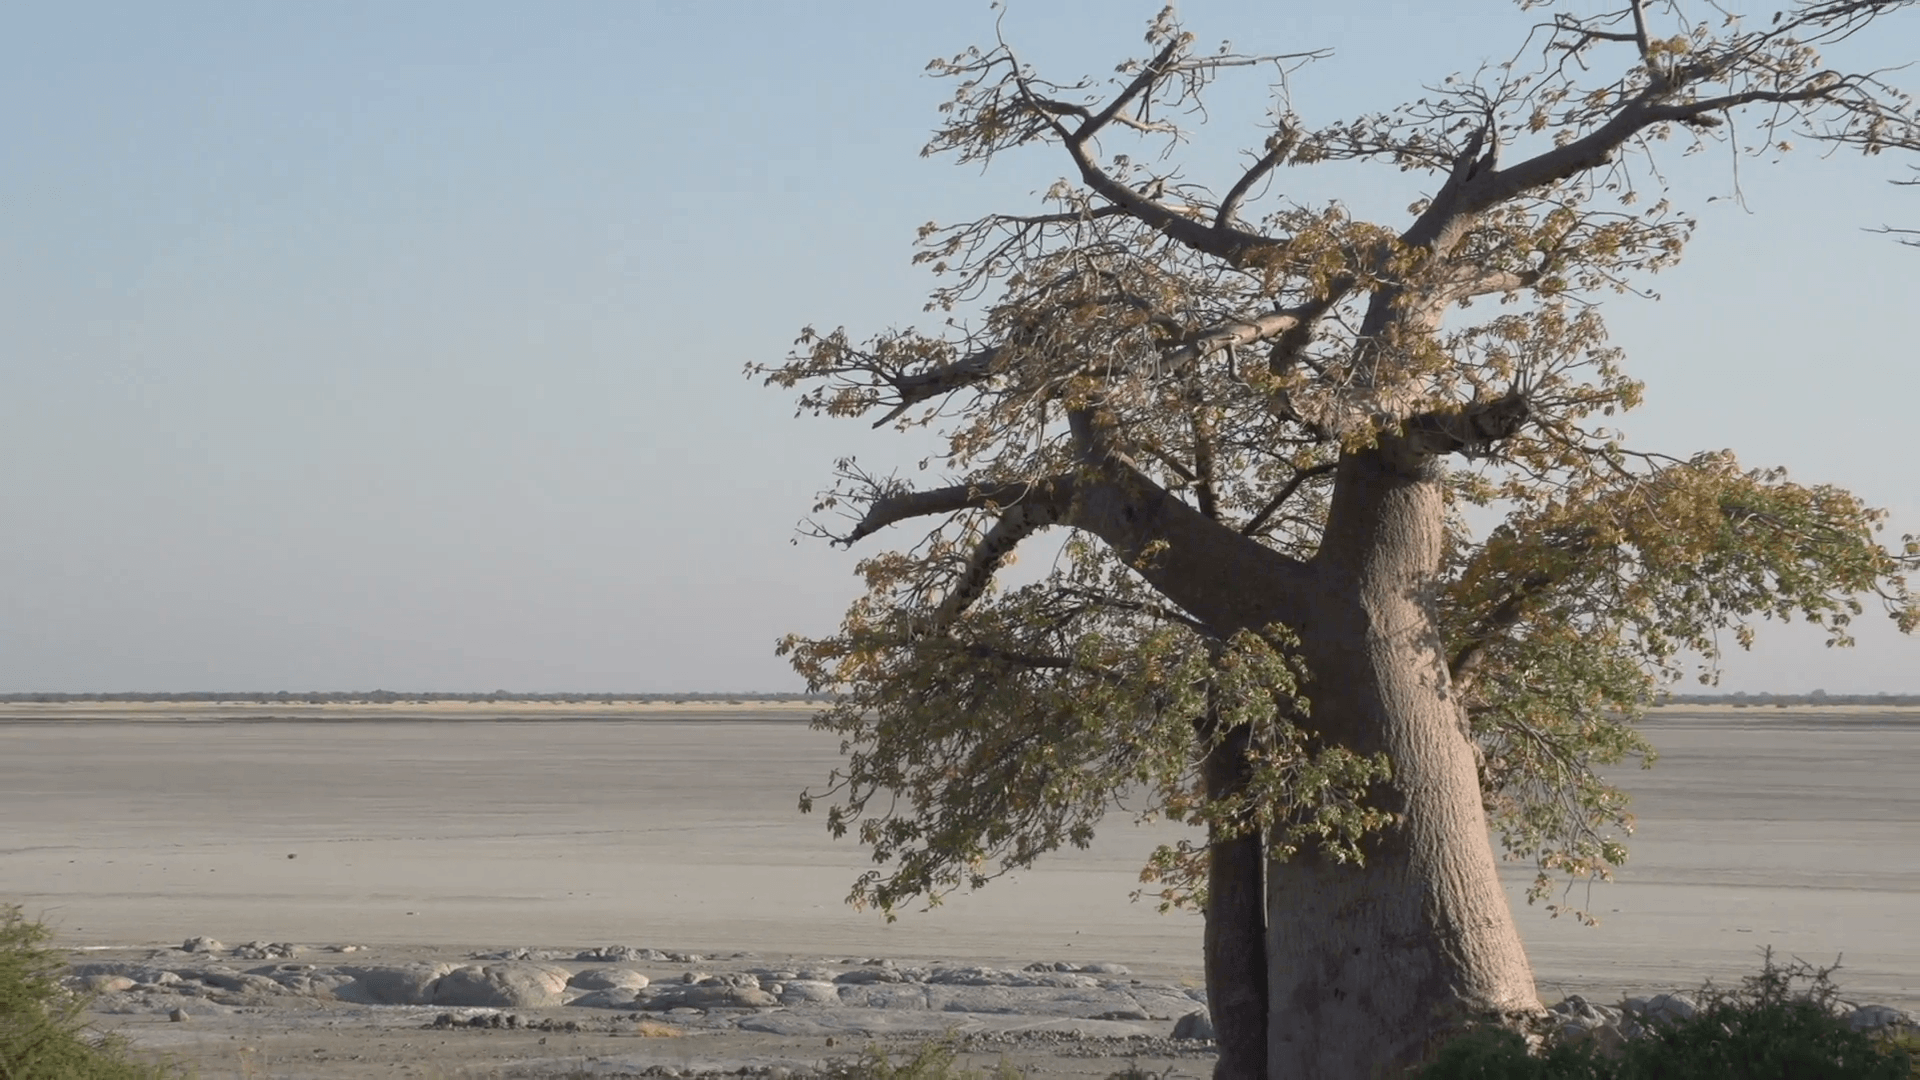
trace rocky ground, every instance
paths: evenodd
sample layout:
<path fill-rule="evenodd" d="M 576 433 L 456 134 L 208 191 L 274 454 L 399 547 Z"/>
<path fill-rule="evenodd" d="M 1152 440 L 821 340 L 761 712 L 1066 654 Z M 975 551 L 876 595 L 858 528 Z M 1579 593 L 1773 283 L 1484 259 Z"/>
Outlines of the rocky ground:
<path fill-rule="evenodd" d="M 1208 1075 L 1214 1053 L 1203 992 L 1193 978 L 1139 977 L 1122 964 L 1037 960 L 1016 969 L 874 957 L 804 957 L 736 952 L 722 956 L 631 947 L 465 951 L 255 942 L 235 946 L 197 937 L 176 948 L 97 950 L 77 959 L 71 977 L 74 988 L 94 993 L 94 1026 L 126 1036 L 141 1054 L 180 1063 L 201 1077 L 578 1077 L 736 1075 L 803 1077 L 877 1047 L 899 1058 L 929 1040 L 951 1039 L 964 1067 L 991 1069 L 1005 1059 L 1026 1074 L 1101 1077 L 1132 1069 L 1172 1077 Z M 1632 1038 L 1662 1019 L 1684 1019 L 1701 1005 L 1694 995 L 1675 991 L 1598 1006 L 1575 994 L 1556 1004 L 1538 1029 L 1552 1037 Z M 1858 1029 L 1917 1023 L 1913 1014 L 1889 1006 L 1840 1002 L 1834 1008 Z"/>
<path fill-rule="evenodd" d="M 125 1035 L 140 1052 L 177 1061 L 204 1077 L 328 1078 L 361 1076 L 534 1077 L 738 1073 L 803 1075 L 876 1045 L 898 1055 L 928 1040 L 951 1036 L 965 1065 L 989 1070 L 1004 1057 L 1028 1073 L 1102 1077 L 1133 1066 L 1182 1077 L 1208 1074 L 1214 1051 L 1197 980 L 1139 978 L 1119 964 L 1036 961 L 1018 970 L 893 958 L 772 956 L 740 952 L 719 956 L 631 947 L 468 951 L 257 942 L 236 946 L 198 937 L 172 949 L 95 950 L 76 958 L 72 983 L 97 995 L 92 1011 L 96 1028 Z"/>

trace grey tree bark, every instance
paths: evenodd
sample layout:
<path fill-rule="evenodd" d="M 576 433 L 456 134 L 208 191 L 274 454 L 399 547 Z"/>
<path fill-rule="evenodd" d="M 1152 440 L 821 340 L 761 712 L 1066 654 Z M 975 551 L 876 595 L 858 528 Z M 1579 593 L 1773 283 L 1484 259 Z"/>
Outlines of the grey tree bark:
<path fill-rule="evenodd" d="M 1221 1050 L 1215 1080 L 1368 1080 L 1415 1064 L 1469 1020 L 1539 1011 L 1534 979 L 1491 850 L 1473 753 L 1452 691 L 1431 595 L 1440 575 L 1444 513 L 1441 460 L 1409 439 L 1387 439 L 1374 449 L 1347 453 L 1338 466 L 1323 544 L 1310 563 L 1290 559 L 1200 515 L 1124 463 L 1099 461 L 1108 476 L 1079 490 L 1067 519 L 1131 556 L 1156 538 L 1169 544 L 1143 571 L 1155 588 L 1221 635 L 1278 621 L 1296 630 L 1310 677 L 1311 729 L 1358 753 L 1387 752 L 1395 776 L 1372 794 L 1377 806 L 1395 815 L 1395 824 L 1367 841 L 1365 866 L 1336 865 L 1308 849 L 1285 861 L 1265 861 L 1262 841 L 1240 837 L 1211 845 L 1206 936 L 1209 1000 Z M 1244 746 L 1229 737 L 1203 764 L 1210 792 L 1230 790 Z M 1264 919 L 1249 908 L 1264 894 Z M 1253 958 L 1264 961 L 1264 974 L 1249 970 Z"/>
<path fill-rule="evenodd" d="M 1394 777 L 1376 796 L 1396 817 L 1395 824 L 1368 844 L 1365 866 L 1339 866 L 1309 851 L 1268 865 L 1269 1075 L 1272 1080 L 1366 1078 L 1414 1064 L 1470 1017 L 1538 1011 L 1535 983 L 1491 850 L 1473 756 L 1453 699 L 1429 594 L 1440 568 L 1443 510 L 1437 461 L 1387 447 L 1346 456 L 1339 468 L 1325 540 L 1312 565 L 1320 585 L 1306 623 L 1298 628 L 1313 682 L 1309 689 L 1316 728 L 1362 754 L 1384 749 L 1394 764 Z"/>
<path fill-rule="evenodd" d="M 1209 1014 L 1215 1029 L 1219 1056 L 1213 1074 L 1216 1080 L 1261 1080 L 1267 1073 L 1269 1011 L 1264 837 L 1258 830 L 1242 835 L 1226 835 L 1216 826 L 1209 835 L 1207 890 L 1203 947 Z M 1244 727 L 1226 733 L 1207 755 L 1203 767 L 1208 797 L 1223 798 L 1245 789 L 1247 732 Z"/>

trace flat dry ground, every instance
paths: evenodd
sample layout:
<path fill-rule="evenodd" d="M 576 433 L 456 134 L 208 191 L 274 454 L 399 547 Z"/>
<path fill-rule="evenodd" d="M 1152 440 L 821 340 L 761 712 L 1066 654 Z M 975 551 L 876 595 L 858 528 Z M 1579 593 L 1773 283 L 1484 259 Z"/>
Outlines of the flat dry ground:
<path fill-rule="evenodd" d="M 830 840 L 821 817 L 796 813 L 798 790 L 821 782 L 839 758 L 836 738 L 807 729 L 805 706 L 267 705 L 0 706 L 0 898 L 56 924 L 63 944 L 80 947 L 176 944 L 188 935 L 434 950 L 617 944 L 702 952 L 963 959 L 1002 966 L 1043 960 L 1116 961 L 1157 977 L 1197 977 L 1199 920 L 1128 901 L 1144 853 L 1182 830 L 1113 820 L 1098 843 L 892 924 L 842 904 L 850 880 L 870 865 L 854 844 Z M 1779 710 L 1663 709 L 1645 727 L 1663 758 L 1652 771 L 1620 770 L 1641 821 L 1619 881 L 1570 898 L 1602 916 L 1598 928 L 1551 919 L 1519 898 L 1530 875 L 1514 866 L 1509 881 L 1545 998 L 1733 981 L 1758 969 L 1760 947 L 1825 963 L 1844 953 L 1839 983 L 1853 999 L 1920 1007 L 1920 710 Z"/>

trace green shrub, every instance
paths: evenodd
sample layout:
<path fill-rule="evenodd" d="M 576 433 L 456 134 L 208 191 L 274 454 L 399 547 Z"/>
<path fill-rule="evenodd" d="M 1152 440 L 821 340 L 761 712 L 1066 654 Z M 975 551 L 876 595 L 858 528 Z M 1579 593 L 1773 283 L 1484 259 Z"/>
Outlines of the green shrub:
<path fill-rule="evenodd" d="M 59 981 L 68 966 L 63 955 L 47 946 L 53 932 L 42 923 L 27 920 L 18 905 L 0 905 L 0 1080 L 145 1080 L 169 1076 L 169 1069 L 135 1063 L 124 1059 L 124 1044 L 112 1038 L 90 1035 L 82 1019 L 87 1000 L 64 990 Z"/>
<path fill-rule="evenodd" d="M 1448 1043 L 1416 1075 L 1422 1080 L 1907 1080 L 1920 1075 L 1911 1033 L 1885 1037 L 1854 1031 L 1830 1009 L 1838 994 L 1829 977 L 1837 967 L 1816 968 L 1799 961 L 1785 967 L 1776 966 L 1768 949 L 1760 975 L 1746 978 L 1741 992 L 1721 993 L 1708 983 L 1700 993 L 1708 1003 L 1687 1020 L 1650 1024 L 1647 1033 L 1627 1041 L 1614 1058 L 1601 1054 L 1589 1039 L 1551 1045 L 1542 1056 L 1532 1056 L 1522 1036 L 1499 1028 L 1478 1028 Z"/>
<path fill-rule="evenodd" d="M 1541 1057 L 1530 1056 L 1525 1039 L 1515 1032 L 1495 1027 L 1474 1029 L 1444 1045 L 1435 1058 L 1416 1075 L 1422 1080 L 1612 1080 L 1613 1063 L 1599 1056 L 1590 1043 L 1578 1042 L 1554 1045 Z"/>

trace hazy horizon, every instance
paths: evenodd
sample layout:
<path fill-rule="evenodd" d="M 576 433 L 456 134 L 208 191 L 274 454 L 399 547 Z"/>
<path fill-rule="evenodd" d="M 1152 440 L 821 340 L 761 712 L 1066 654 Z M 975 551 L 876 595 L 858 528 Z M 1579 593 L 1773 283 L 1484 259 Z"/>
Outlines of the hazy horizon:
<path fill-rule="evenodd" d="M 20 8 L 0 53 L 0 115 L 12 152 L 0 185 L 0 472 L 15 509 L 0 532 L 0 692 L 99 687 L 619 686 L 654 694 L 718 685 L 800 690 L 772 643 L 783 633 L 831 634 L 857 588 L 852 565 L 893 538 L 844 551 L 794 534 L 838 456 L 910 474 L 926 443 L 853 423 L 794 419 L 791 397 L 741 377 L 746 363 L 778 361 L 803 324 L 868 333 L 918 320 L 929 278 L 907 264 L 917 226 L 1024 208 L 1062 171 L 1055 154 L 1013 154 L 986 173 L 918 155 L 951 85 L 922 77 L 927 60 L 992 38 L 996 15 L 985 2 L 954 5 L 536 5 L 438 0 L 410 5 L 74 4 Z M 1891 513 L 1887 537 L 1920 530 L 1911 428 L 1920 375 L 1900 313 L 1920 294 L 1920 253 L 1868 229 L 1920 225 L 1920 189 L 1894 187 L 1906 163 L 1807 149 L 1767 160 L 1664 156 L 1676 207 L 1701 219 L 1685 262 L 1651 282 L 1667 299 L 1610 298 L 1606 313 L 1648 402 L 1622 423 L 1639 447 L 1682 455 L 1731 446 L 1749 467 L 1785 465 L 1798 481 L 1843 485 Z M 1294 107 L 1319 124 L 1420 96 L 1420 86 L 1512 53 L 1534 17 L 1504 3 L 1368 1 L 1290 15 L 1242 0 L 1186 0 L 1189 29 L 1250 51 L 1336 50 L 1292 78 Z M 1763 624 L 1752 654 L 1728 646 L 1721 691 L 1906 692 L 1920 685 L 1920 642 L 1899 637 L 1869 605 L 1853 651 L 1829 650 L 1807 628 Z M 1017 0 L 1003 30 L 1046 71 L 1104 74 L 1133 54 L 1159 1 Z M 1267 78 L 1223 78 L 1192 159 L 1197 181 L 1261 139 Z M 1299 199 L 1341 198 L 1359 213 L 1399 214 L 1427 182 L 1413 174 L 1334 167 L 1286 174 Z M 1920 56 L 1916 22 L 1889 19 L 1889 29 L 1832 51 L 1863 67 Z"/>

